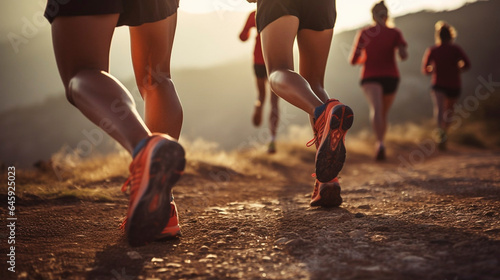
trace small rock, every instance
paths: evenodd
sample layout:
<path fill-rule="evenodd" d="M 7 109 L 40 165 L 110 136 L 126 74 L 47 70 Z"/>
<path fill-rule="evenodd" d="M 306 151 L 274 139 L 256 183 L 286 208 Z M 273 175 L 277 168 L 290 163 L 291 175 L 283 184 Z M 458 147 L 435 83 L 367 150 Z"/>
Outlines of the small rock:
<path fill-rule="evenodd" d="M 181 268 L 182 266 L 181 264 L 177 263 L 167 263 L 166 266 L 168 268 Z"/>
<path fill-rule="evenodd" d="M 205 257 L 208 259 L 216 259 L 217 257 L 217 255 L 213 254 L 209 254 Z"/>
<path fill-rule="evenodd" d="M 296 248 L 302 248 L 311 245 L 312 243 L 311 241 L 302 239 L 303 238 L 298 238 L 286 242 L 285 245 L 289 248 L 291 249 Z"/>
<path fill-rule="evenodd" d="M 369 205 L 361 205 L 356 208 L 361 209 L 367 210 L 371 209 L 371 206 Z"/>
<path fill-rule="evenodd" d="M 168 269 L 166 268 L 161 268 L 155 271 L 158 273 L 163 273 L 168 271 Z"/>
<path fill-rule="evenodd" d="M 264 256 L 262 259 L 262 260 L 267 261 L 271 261 L 271 258 L 268 256 Z"/>
<path fill-rule="evenodd" d="M 495 212 L 493 211 L 491 211 L 484 214 L 486 216 L 491 217 L 495 216 Z"/>
<path fill-rule="evenodd" d="M 142 256 L 136 251 L 131 251 L 127 252 L 128 257 L 133 260 L 143 259 L 142 258 Z"/>
<path fill-rule="evenodd" d="M 204 245 L 200 247 L 200 251 L 208 251 L 209 249 L 209 247 L 205 245 Z"/>
<path fill-rule="evenodd" d="M 366 215 L 363 213 L 358 212 L 358 213 L 355 214 L 355 218 L 364 218 Z"/>
<path fill-rule="evenodd" d="M 230 228 L 230 231 L 237 232 L 239 228 L 235 226 L 234 226 Z"/>
<path fill-rule="evenodd" d="M 155 257 L 151 259 L 151 262 L 162 262 L 165 261 L 161 258 L 155 258 Z"/>
<path fill-rule="evenodd" d="M 285 237 L 281 237 L 283 238 L 280 238 L 273 243 L 277 244 L 284 244 L 289 241 L 289 239 Z"/>

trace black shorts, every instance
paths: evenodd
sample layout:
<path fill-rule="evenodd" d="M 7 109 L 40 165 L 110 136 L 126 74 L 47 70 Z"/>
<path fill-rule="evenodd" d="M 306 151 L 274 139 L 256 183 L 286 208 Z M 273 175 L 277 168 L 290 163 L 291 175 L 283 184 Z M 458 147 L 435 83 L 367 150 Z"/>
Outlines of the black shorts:
<path fill-rule="evenodd" d="M 399 82 L 399 78 L 393 77 L 373 77 L 369 78 L 366 78 L 361 80 L 360 84 L 362 85 L 366 83 L 377 83 L 381 85 L 382 86 L 383 94 L 386 95 L 395 94 L 398 88 Z"/>
<path fill-rule="evenodd" d="M 336 4 L 335 0 L 257 0 L 257 6 L 256 23 L 258 31 L 260 32 L 269 24 L 283 16 L 291 15 L 299 18 L 299 29 L 309 29 L 317 31 L 321 31 L 334 28 L 336 18 Z"/>
<path fill-rule="evenodd" d="M 455 99 L 459 97 L 461 93 L 461 89 L 459 88 L 460 89 L 446 87 L 435 85 L 433 85 L 432 88 L 433 90 L 438 91 L 444 94 L 446 97 Z"/>
<path fill-rule="evenodd" d="M 51 24 L 57 16 L 82 16 L 87 15 L 120 14 L 117 26 L 127 25 L 130 26 L 137 26 L 146 23 L 162 20 L 176 13 L 179 5 L 179 0 L 48 0 L 44 15 Z"/>
<path fill-rule="evenodd" d="M 267 78 L 267 70 L 265 65 L 261 64 L 254 64 L 254 72 L 257 78 Z"/>

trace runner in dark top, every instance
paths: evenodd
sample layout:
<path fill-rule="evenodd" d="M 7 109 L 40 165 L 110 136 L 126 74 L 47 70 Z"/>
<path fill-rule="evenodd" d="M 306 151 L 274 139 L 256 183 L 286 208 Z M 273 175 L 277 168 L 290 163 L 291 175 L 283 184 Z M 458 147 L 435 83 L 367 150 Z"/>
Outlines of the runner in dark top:
<path fill-rule="evenodd" d="M 153 0 L 149 1 L 133 0 L 75 0 L 67 1 L 49 0 L 44 14 L 51 23 L 54 51 L 59 71 L 69 102 L 79 109 L 90 121 L 99 126 L 125 148 L 134 157 L 130 166 L 130 177 L 122 188 L 125 192 L 130 185 L 130 202 L 126 221 L 123 225 L 130 244 L 134 246 L 142 245 L 159 238 L 177 236 L 179 229 L 176 207 L 171 198 L 171 190 L 185 166 L 184 151 L 176 140 L 179 136 L 182 123 L 182 108 L 170 76 L 170 58 L 176 25 L 177 17 L 178 0 Z M 128 90 L 115 78 L 109 72 L 109 54 L 111 41 L 115 27 L 121 25 L 130 25 L 130 30 L 132 58 L 137 85 L 145 102 L 145 123 L 136 110 L 134 101 Z"/>
<path fill-rule="evenodd" d="M 262 52 L 260 33 L 257 33 L 255 40 L 254 55 L 254 71 L 256 78 L 257 85 L 259 96 L 254 106 L 253 123 L 256 126 L 260 126 L 262 119 L 262 112 L 266 97 L 266 89 L 268 81 L 267 76 L 267 72 Z M 270 96 L 271 102 L 271 107 L 269 120 L 270 122 L 270 126 L 271 140 L 268 146 L 268 153 L 276 153 L 276 147 L 275 143 L 279 119 L 278 96 L 271 92 Z M 256 27 L 256 23 L 255 19 L 256 13 L 254 10 L 249 16 L 244 27 L 239 36 L 240 40 L 245 41 L 249 39 L 251 29 Z"/>
<path fill-rule="evenodd" d="M 258 29 L 261 35 L 264 57 L 268 72 L 268 77 L 272 90 L 279 96 L 293 105 L 301 109 L 310 116 L 315 137 L 308 145 L 316 145 L 316 180 L 310 204 L 314 206 L 332 207 L 341 205 L 340 187 L 337 177 L 344 164 L 346 153 L 344 142 L 345 134 L 352 124 L 353 120 L 353 114 L 352 110 L 335 99 L 329 99 L 328 95 L 324 88 L 324 80 L 326 65 L 331 44 L 336 16 L 335 0 L 258 0 L 256 21 Z M 297 39 L 299 50 L 299 72 L 294 72 L 293 49 L 295 39 Z"/>
<path fill-rule="evenodd" d="M 428 49 L 423 57 L 422 68 L 423 73 L 428 75 L 432 74 L 432 89 L 431 93 L 434 103 L 434 113 L 438 128 L 438 147 L 442 150 L 446 149 L 447 131 L 451 121 L 451 115 L 454 110 L 454 106 L 460 96 L 462 84 L 460 74 L 470 68 L 470 63 L 469 59 L 461 47 L 454 43 L 456 33 L 453 27 L 442 21 L 438 21 L 435 26 L 436 37 L 436 45 Z"/>
<path fill-rule="evenodd" d="M 396 28 L 392 28 L 388 26 L 388 10 L 383 0 L 374 6 L 372 10 L 374 25 L 365 28 L 360 31 L 355 41 L 351 60 L 351 64 L 363 64 L 361 85 L 370 105 L 371 119 L 377 142 L 376 160 L 385 160 L 386 157 L 385 152 L 384 139 L 387 128 L 387 119 L 389 110 L 394 100 L 399 82 L 399 73 L 396 62 L 396 50 L 402 60 L 407 59 L 407 44 L 402 35 L 401 31 Z"/>

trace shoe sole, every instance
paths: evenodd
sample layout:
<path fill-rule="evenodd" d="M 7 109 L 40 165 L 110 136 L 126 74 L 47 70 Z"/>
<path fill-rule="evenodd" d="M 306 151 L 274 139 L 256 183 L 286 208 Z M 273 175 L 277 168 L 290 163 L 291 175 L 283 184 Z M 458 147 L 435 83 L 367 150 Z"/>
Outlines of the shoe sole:
<path fill-rule="evenodd" d="M 343 201 L 341 195 L 340 196 L 341 191 L 341 187 L 337 184 L 328 184 L 321 187 L 320 188 L 319 195 L 320 199 L 313 201 L 311 201 L 310 206 L 314 207 L 318 206 L 330 208 L 331 207 L 337 207 L 341 205 Z"/>
<path fill-rule="evenodd" d="M 149 181 L 141 196 L 136 198 L 138 201 L 131 212 L 126 228 L 129 244 L 134 247 L 144 245 L 154 240 L 163 230 L 167 226 L 171 213 L 171 208 L 170 204 L 171 200 L 172 187 L 178 181 L 185 166 L 185 152 L 181 145 L 176 142 L 163 139 L 154 148 L 149 159 Z M 150 209 L 152 203 L 156 205 L 155 209 Z"/>
<path fill-rule="evenodd" d="M 321 182 L 329 182 L 338 176 L 339 172 L 342 170 L 346 156 L 346 151 L 344 143 L 344 137 L 348 129 L 350 129 L 353 123 L 353 112 L 351 108 L 345 105 L 341 104 L 334 107 L 329 121 L 330 125 L 329 129 L 324 141 L 320 145 L 316 157 L 316 178 Z M 336 143 L 332 143 L 332 134 L 336 134 Z M 335 146 L 335 149 L 330 148 Z"/>

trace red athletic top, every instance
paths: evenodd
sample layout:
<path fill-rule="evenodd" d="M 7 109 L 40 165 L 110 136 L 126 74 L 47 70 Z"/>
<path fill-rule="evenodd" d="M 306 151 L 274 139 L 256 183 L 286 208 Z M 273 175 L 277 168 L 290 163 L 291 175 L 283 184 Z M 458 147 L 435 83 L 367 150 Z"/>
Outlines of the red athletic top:
<path fill-rule="evenodd" d="M 450 43 L 443 43 L 443 44 L 429 48 L 426 52 L 423 58 L 423 72 L 428 74 L 427 66 L 433 66 L 432 77 L 432 84 L 453 89 L 461 89 L 461 80 L 460 75 L 461 69 L 466 69 L 470 68 L 470 60 L 461 48 L 457 45 Z M 464 63 L 462 67 L 458 66 L 460 61 Z"/>
<path fill-rule="evenodd" d="M 398 46 L 408 46 L 399 29 L 386 27 L 379 25 L 374 26 L 366 27 L 359 32 L 355 44 L 351 61 L 352 64 L 364 64 L 362 71 L 362 78 L 383 77 L 399 77 L 399 72 L 396 63 L 395 51 Z"/>
<path fill-rule="evenodd" d="M 244 27 L 244 28 L 240 34 L 240 39 L 243 41 L 247 41 L 249 37 L 251 28 L 256 27 L 256 22 L 255 17 L 256 13 L 255 11 L 250 14 Z M 254 63 L 256 64 L 263 65 L 265 64 L 262 52 L 261 41 L 260 35 L 258 32 L 255 40 L 254 57 Z"/>

